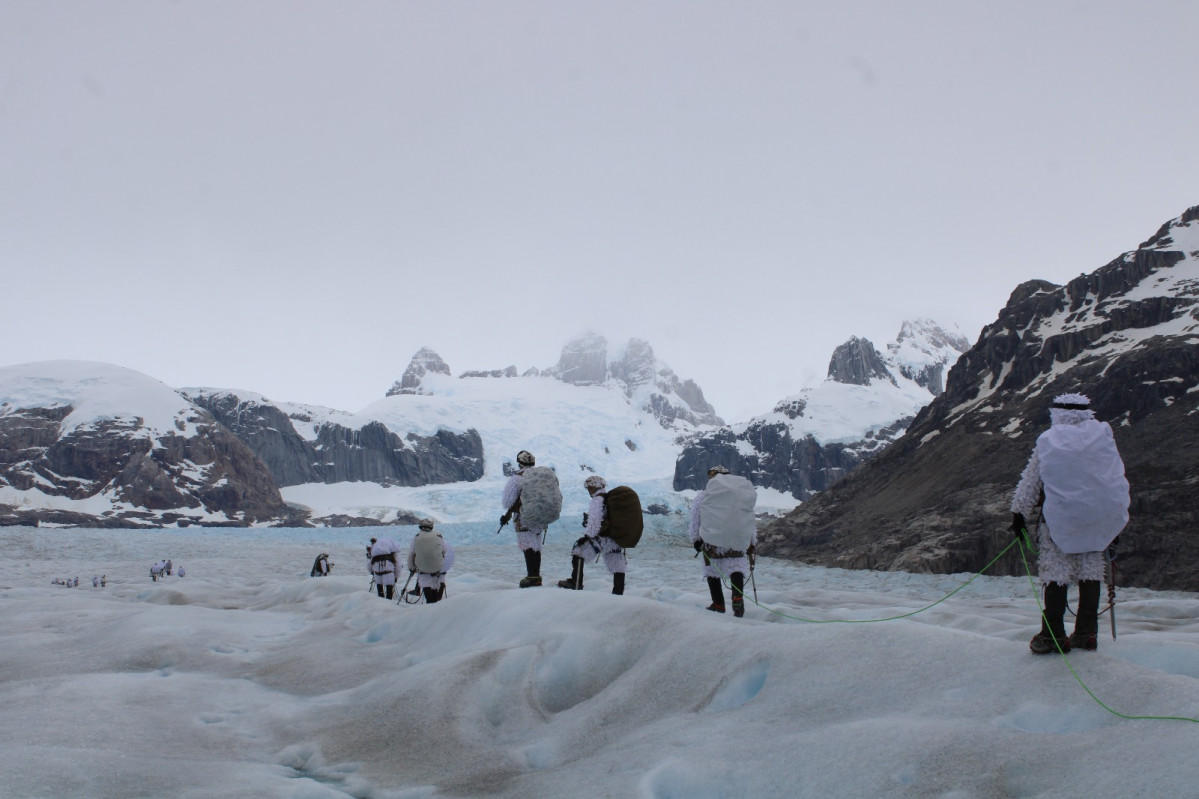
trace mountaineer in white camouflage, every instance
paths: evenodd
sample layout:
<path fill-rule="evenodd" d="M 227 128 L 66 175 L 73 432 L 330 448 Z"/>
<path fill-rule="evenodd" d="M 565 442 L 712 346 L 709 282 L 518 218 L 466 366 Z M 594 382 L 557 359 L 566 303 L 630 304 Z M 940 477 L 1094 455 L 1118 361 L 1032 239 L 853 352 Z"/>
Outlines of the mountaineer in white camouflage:
<path fill-rule="evenodd" d="M 1073 649 L 1093 650 L 1097 648 L 1098 606 L 1106 562 L 1104 554 L 1128 522 L 1129 487 L 1109 423 L 1097 421 L 1088 398 L 1081 394 L 1064 394 L 1055 398 L 1050 408 L 1051 427 L 1038 438 L 1017 486 L 1011 506 L 1013 520 L 1010 528 L 1022 542 L 1027 532 L 1027 519 L 1041 506 L 1043 519 L 1037 530 L 1038 571 L 1044 590 L 1044 610 L 1041 631 L 1030 640 L 1030 650 L 1037 655 Z M 1069 583 L 1079 583 L 1079 597 L 1074 632 L 1067 638 L 1063 627 Z"/>

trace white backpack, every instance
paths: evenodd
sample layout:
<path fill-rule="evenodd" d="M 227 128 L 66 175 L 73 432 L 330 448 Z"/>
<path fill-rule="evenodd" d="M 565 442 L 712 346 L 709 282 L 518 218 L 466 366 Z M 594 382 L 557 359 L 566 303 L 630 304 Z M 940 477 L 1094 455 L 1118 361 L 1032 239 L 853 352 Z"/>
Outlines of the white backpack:
<path fill-rule="evenodd" d="M 716 547 L 739 551 L 743 551 L 750 545 L 755 528 L 754 508 L 756 503 L 756 488 L 746 477 L 733 475 L 717 474 L 708 481 L 700 507 L 700 537 L 705 543 Z"/>
<path fill-rule="evenodd" d="M 520 521 L 524 526 L 544 528 L 560 518 L 563 500 L 556 473 L 548 467 L 530 467 L 523 470 L 520 494 Z"/>
<path fill-rule="evenodd" d="M 425 574 L 437 574 L 443 571 L 445 556 L 443 546 L 443 540 L 441 534 L 433 531 L 422 531 L 414 538 L 413 551 L 415 570 Z"/>

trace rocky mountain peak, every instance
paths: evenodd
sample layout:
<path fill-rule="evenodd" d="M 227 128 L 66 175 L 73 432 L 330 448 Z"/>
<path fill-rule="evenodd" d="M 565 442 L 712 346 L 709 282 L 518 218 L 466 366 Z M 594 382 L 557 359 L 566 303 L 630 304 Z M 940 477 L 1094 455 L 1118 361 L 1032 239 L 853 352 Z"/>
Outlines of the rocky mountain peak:
<path fill-rule="evenodd" d="M 970 346 L 969 340 L 959 332 L 947 330 L 932 320 L 918 319 L 914 321 L 905 321 L 895 341 L 887 344 L 888 360 L 900 374 L 922 386 L 935 396 L 941 395 L 944 387 L 944 373 Z"/>
<path fill-rule="evenodd" d="M 883 379 L 894 383 L 894 379 L 889 371 L 886 364 L 872 343 L 867 339 L 854 336 L 835 349 L 829 363 L 828 378 L 836 382 L 854 385 L 869 385 L 872 379 Z"/>
<path fill-rule="evenodd" d="M 415 353 L 400 380 L 393 384 L 391 388 L 387 391 L 386 396 L 392 396 L 400 394 L 416 394 L 421 393 L 420 384 L 424 375 L 428 373 L 451 374 L 450 368 L 436 352 L 427 347 L 423 347 Z"/>
<path fill-rule="evenodd" d="M 560 380 L 575 385 L 599 385 L 605 383 L 608 376 L 607 353 L 607 341 L 603 336 L 593 333 L 587 333 L 565 344 L 563 348 L 557 365 L 554 370 Z"/>
<path fill-rule="evenodd" d="M 657 361 L 653 350 L 649 343 L 641 339 L 633 338 L 628 341 L 623 356 L 609 365 L 611 376 L 615 379 L 623 381 L 629 391 L 654 381 L 657 369 Z"/>
<path fill-rule="evenodd" d="M 1137 249 L 1062 285 L 1034 279 L 1016 286 L 1005 306 L 949 371 L 944 392 L 921 410 L 900 439 L 874 458 L 761 533 L 759 550 L 765 553 L 829 566 L 955 573 L 977 571 L 1011 542 L 1003 529 L 1014 489 L 1038 435 L 1049 426 L 1049 404 L 1058 393 L 1087 393 L 1098 418 L 1111 423 L 1132 492 L 1131 520 L 1121 535 L 1120 574 L 1126 584 L 1191 591 L 1199 589 L 1199 541 L 1191 533 L 1199 522 L 1194 482 L 1199 465 L 1195 420 L 1199 413 L 1199 360 L 1194 342 L 1199 335 L 1199 215 L 1198 206 L 1167 223 Z M 1020 557 L 1008 553 L 992 567 L 992 574 L 1024 574 Z"/>

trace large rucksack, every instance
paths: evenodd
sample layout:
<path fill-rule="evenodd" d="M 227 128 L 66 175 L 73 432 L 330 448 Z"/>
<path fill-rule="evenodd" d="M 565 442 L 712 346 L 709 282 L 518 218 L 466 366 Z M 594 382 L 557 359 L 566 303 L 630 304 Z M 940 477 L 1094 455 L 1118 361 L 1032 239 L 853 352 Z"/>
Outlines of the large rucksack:
<path fill-rule="evenodd" d="M 627 549 L 635 547 L 640 540 L 644 527 L 644 520 L 639 498 L 636 492 L 628 486 L 618 486 L 606 492 L 606 514 L 600 533 L 615 541 L 621 548 Z"/>
<path fill-rule="evenodd" d="M 431 531 L 420 532 L 414 539 L 413 550 L 413 563 L 416 571 L 426 574 L 437 574 L 443 571 L 445 557 L 442 536 L 438 533 Z"/>
<path fill-rule="evenodd" d="M 520 522 L 527 527 L 545 527 L 560 518 L 563 500 L 556 473 L 548 467 L 530 467 L 523 470 L 520 493 Z"/>
<path fill-rule="evenodd" d="M 700 538 L 708 545 L 738 551 L 744 550 L 750 545 L 755 528 L 754 508 L 756 503 L 756 487 L 743 476 L 717 474 L 708 481 L 700 507 Z"/>

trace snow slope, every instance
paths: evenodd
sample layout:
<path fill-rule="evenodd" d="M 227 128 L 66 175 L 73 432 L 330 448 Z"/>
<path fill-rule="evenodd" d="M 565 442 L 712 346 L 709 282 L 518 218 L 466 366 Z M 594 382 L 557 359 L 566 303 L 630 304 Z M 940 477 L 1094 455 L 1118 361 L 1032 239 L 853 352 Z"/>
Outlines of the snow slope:
<path fill-rule="evenodd" d="M 362 530 L 60 531 L 9 528 L 1 531 L 0 625 L 0 796 L 398 797 L 932 797 L 1194 796 L 1199 722 L 1119 718 L 1092 699 L 1074 675 L 1112 709 L 1125 715 L 1199 717 L 1199 595 L 1120 590 L 1119 638 L 1102 637 L 1099 652 L 1037 658 L 1026 650 L 1038 608 L 1027 579 L 983 577 L 911 619 L 866 623 L 923 609 L 960 587 L 968 576 L 839 571 L 761 559 L 755 578 L 759 606 L 742 619 L 705 612 L 706 590 L 689 546 L 667 540 L 632 552 L 627 596 L 611 597 L 604 570 L 589 566 L 585 592 L 514 588 L 522 567 L 515 546 L 461 545 L 444 603 L 400 606 L 367 593 Z M 151 583 L 147 567 L 165 556 L 189 574 Z M 567 544 L 553 543 L 546 555 L 547 575 L 569 568 Z M 333 577 L 308 579 L 312 559 L 322 550 L 333 555 Z M 454 544 L 478 539 L 491 531 L 451 524 L 444 532 Z M 79 574 L 81 588 L 63 588 L 50 581 Z M 107 574 L 108 587 L 91 588 L 92 573 Z M 405 543 L 414 530 L 393 531 Z"/>
<path fill-rule="evenodd" d="M 388 396 L 359 411 L 356 417 L 380 420 L 391 429 L 430 435 L 443 428 L 456 433 L 476 428 L 484 441 L 485 475 L 480 481 L 408 488 L 365 483 L 327 485 L 307 484 L 282 488 L 284 500 L 312 509 L 317 517 L 338 511 L 387 522 L 395 519 L 396 508 L 446 521 L 475 521 L 500 517 L 505 463 L 514 467 L 517 451 L 528 450 L 536 456 L 538 465 L 552 467 L 558 473 L 564 497 L 564 515 L 582 514 L 589 500 L 582 481 L 591 474 L 602 474 L 612 484 L 630 484 L 642 494 L 643 505 L 662 500 L 677 508 L 684 503 L 668 489 L 679 447 L 672 434 L 621 391 L 608 386 L 578 386 L 547 377 L 494 378 L 488 377 L 459 378 L 428 372 L 421 379 L 421 393 Z"/>
<path fill-rule="evenodd" d="M 188 436 L 190 422 L 196 414 L 194 407 L 176 390 L 142 373 L 116 365 L 88 361 L 62 360 L 0 367 L 0 415 L 5 415 L 17 408 L 50 408 L 73 406 L 73 411 L 61 422 L 61 432 L 65 435 L 77 429 L 91 427 L 104 420 L 128 421 L 131 435 L 146 437 L 167 432 Z"/>

